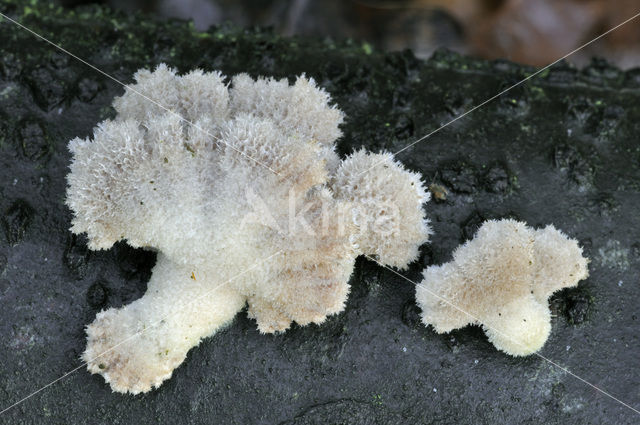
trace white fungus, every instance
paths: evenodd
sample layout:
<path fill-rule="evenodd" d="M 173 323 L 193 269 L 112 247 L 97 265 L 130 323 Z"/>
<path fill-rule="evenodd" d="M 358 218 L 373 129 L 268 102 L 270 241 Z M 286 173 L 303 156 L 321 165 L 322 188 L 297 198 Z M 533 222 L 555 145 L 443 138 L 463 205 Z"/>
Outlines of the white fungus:
<path fill-rule="evenodd" d="M 418 247 L 428 239 L 430 230 L 421 205 L 429 199 L 418 174 L 409 172 L 389 154 L 372 154 L 360 150 L 341 162 L 334 150 L 344 113 L 329 105 L 330 97 L 311 80 L 300 76 L 292 86 L 286 81 L 237 75 L 228 88 L 221 73 L 196 71 L 180 76 L 163 64 L 153 72 L 142 70 L 135 75 L 136 84 L 113 102 L 118 116 L 98 124 L 91 139 L 74 139 L 68 144 L 73 156 L 68 178 L 67 203 L 73 212 L 72 232 L 88 234 L 90 249 L 108 249 L 119 240 L 158 251 L 158 259 L 145 296 L 127 306 L 102 311 L 87 328 L 88 344 L 83 356 L 91 372 L 102 374 L 114 391 L 137 393 L 159 386 L 185 358 L 191 348 L 229 322 L 246 304 L 260 331 L 268 333 L 286 330 L 294 320 L 300 325 L 323 322 L 328 315 L 342 311 L 349 289 L 348 282 L 357 254 L 373 255 L 387 265 L 403 268 L 418 255 Z"/>
<path fill-rule="evenodd" d="M 551 294 L 560 289 L 573 286 L 588 276 L 587 259 L 583 257 L 578 243 L 550 225 L 543 229 L 535 230 L 518 220 L 487 220 L 480 228 L 474 238 L 456 249 L 451 262 L 438 266 L 429 266 L 423 273 L 424 279 L 416 288 L 416 299 L 422 310 L 422 320 L 427 325 L 431 325 L 439 334 L 471 324 L 481 324 L 491 342 L 499 349 L 511 355 L 522 356 L 536 352 L 543 346 L 549 335 L 551 327 L 548 299 Z"/>

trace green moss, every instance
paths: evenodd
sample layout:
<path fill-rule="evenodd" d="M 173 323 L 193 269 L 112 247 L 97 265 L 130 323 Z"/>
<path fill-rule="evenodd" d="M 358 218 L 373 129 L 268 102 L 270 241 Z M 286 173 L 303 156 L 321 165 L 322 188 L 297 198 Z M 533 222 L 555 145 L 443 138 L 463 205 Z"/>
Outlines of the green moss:
<path fill-rule="evenodd" d="M 535 77 L 537 77 L 543 79 L 547 78 L 548 77 L 550 72 L 550 68 L 546 68 Z"/>
<path fill-rule="evenodd" d="M 295 327 L 282 336 L 260 336 L 246 314 L 200 348 L 178 372 L 180 378 L 143 397 L 111 396 L 102 381 L 80 370 L 7 414 L 10 423 L 44 423 L 41 406 L 54 409 L 57 423 L 72 417 L 80 423 L 126 421 L 140 423 L 178 422 L 191 414 L 195 423 L 221 422 L 308 423 L 417 423 L 441 420 L 463 424 L 478 423 L 478 413 L 487 423 L 565 420 L 548 393 L 550 385 L 535 383 L 517 398 L 501 397 L 497 389 L 513 393 L 523 390 L 511 369 L 517 362 L 520 375 L 531 376 L 542 363 L 533 359 L 508 360 L 470 330 L 439 336 L 419 323 L 411 284 L 359 259 L 346 311 L 319 326 Z M 614 322 L 629 344 L 633 344 L 632 310 L 639 303 L 632 285 L 639 261 L 631 249 L 637 220 L 640 161 L 638 142 L 639 89 L 632 71 L 610 80 L 594 73 L 557 74 L 554 66 L 495 101 L 489 103 L 398 155 L 409 169 L 422 172 L 437 201 L 426 206 L 436 231 L 432 245 L 423 246 L 421 257 L 405 275 L 416 281 L 424 265 L 440 263 L 459 243 L 470 216 L 512 215 L 542 223 L 554 223 L 592 247 L 592 278 L 583 284 L 598 294 L 587 330 L 591 341 L 609 341 L 610 328 L 601 312 L 616 312 Z M 225 24 L 200 33 L 190 23 L 160 21 L 89 5 L 66 11 L 49 2 L 7 0 L 0 3 L 0 10 L 127 84 L 137 69 L 165 62 L 183 72 L 195 68 L 292 78 L 304 72 L 324 87 L 347 116 L 338 149 L 342 156 L 364 146 L 372 150 L 399 150 L 532 72 L 533 68 L 502 61 L 482 61 L 442 50 L 424 62 L 409 53 L 371 51 L 359 41 L 281 37 L 266 29 L 243 29 Z M 29 288 L 34 310 L 58 313 L 17 317 L 51 333 L 43 342 L 17 354 L 8 349 L 0 378 L 8 402 L 40 386 L 42 358 L 53 375 L 69 370 L 85 343 L 83 325 L 97 313 L 85 302 L 86 287 L 101 275 L 109 280 L 109 302 L 117 306 L 144 293 L 144 277 L 125 278 L 122 261 L 106 250 L 91 254 L 96 274 L 74 281 L 62 261 L 49 261 L 45 271 L 37 258 L 61 258 L 71 216 L 64 204 L 64 178 L 69 165 L 68 138 L 87 135 L 96 123 L 113 115 L 112 101 L 124 88 L 72 58 L 57 65 L 54 48 L 5 20 L 0 26 L 0 101 L 2 150 L 0 173 L 8 184 L 0 187 L 2 208 L 18 195 L 27 194 L 38 212 L 29 243 L 12 249 L 0 242 L 0 253 L 15 262 L 18 258 L 35 259 L 28 272 L 0 277 L 11 283 L 7 296 L 20 287 Z M 28 116 L 51 125 L 53 150 L 50 161 L 36 164 L 22 156 L 16 123 Z M 571 157 L 565 172 L 554 164 L 553 149 L 566 142 L 580 148 L 594 169 L 593 184 L 581 193 L 569 176 L 579 164 Z M 50 110 L 35 104 L 30 70 L 44 66 L 55 82 L 65 86 L 64 98 Z M 612 354 L 628 370 L 638 358 L 612 351 L 615 344 L 599 344 L 600 350 L 571 348 L 572 365 L 605 365 Z M 574 421 L 630 423 L 621 411 L 595 404 L 571 415 Z M 441 178 L 449 163 L 465 160 L 473 172 L 451 177 L 471 179 L 470 193 L 460 192 Z M 486 172 L 497 159 L 508 168 L 509 190 L 498 193 L 487 191 Z M 78 82 L 86 77 L 101 82 L 101 88 L 90 102 L 77 99 Z M 568 320 L 559 314 L 553 327 L 557 342 L 575 336 Z M 477 397 L 475 382 L 485 383 L 479 410 L 465 408 L 470 391 Z M 606 380 L 608 371 L 594 366 L 587 371 L 594 380 Z M 636 382 L 622 380 L 616 391 L 631 394 Z M 390 349 L 395 340 L 414 345 L 405 353 Z M 430 398 L 433 382 L 446 382 L 448 388 Z M 609 238 L 619 241 L 620 247 L 598 254 Z M 618 117 L 604 114 L 613 106 L 622 104 L 625 113 Z M 274 373 L 266 373 L 260 357 L 276 364 Z M 608 207 L 602 197 L 614 198 L 620 207 Z M 277 408 L 256 411 L 255 405 L 277 404 Z M 53 300 L 43 300 L 40 293 L 55 292 Z M 391 405 L 403 418 L 387 415 Z M 49 182 L 39 187 L 37 181 L 44 174 Z M 475 366 L 460 370 L 458 360 Z M 613 273 L 622 275 L 613 279 L 598 279 Z M 488 360 L 472 364 L 474 355 Z"/>
<path fill-rule="evenodd" d="M 384 404 L 383 401 L 382 396 L 379 394 L 374 394 L 372 398 L 372 404 L 376 406 L 381 406 Z"/>

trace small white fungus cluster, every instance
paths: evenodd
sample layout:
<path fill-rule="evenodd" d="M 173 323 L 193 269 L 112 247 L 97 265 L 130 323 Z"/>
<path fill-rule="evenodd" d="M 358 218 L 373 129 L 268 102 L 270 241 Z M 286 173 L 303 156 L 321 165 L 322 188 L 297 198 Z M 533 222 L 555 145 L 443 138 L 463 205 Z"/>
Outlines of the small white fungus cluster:
<path fill-rule="evenodd" d="M 283 331 L 294 321 L 300 324 L 319 323 L 343 309 L 355 257 L 361 254 L 376 256 L 382 263 L 403 269 L 418 256 L 418 247 L 428 239 L 430 230 L 421 205 L 429 199 L 418 174 L 409 172 L 389 154 L 372 154 L 360 150 L 341 162 L 334 149 L 344 114 L 328 104 L 331 98 L 310 79 L 299 77 L 295 83 L 238 75 L 227 86 L 221 73 L 196 71 L 180 76 L 163 64 L 154 71 L 141 70 L 135 75 L 136 83 L 114 102 L 117 117 L 98 124 L 91 139 L 74 139 L 68 144 L 73 156 L 68 180 L 67 203 L 73 212 L 72 232 L 88 234 L 90 249 L 107 249 L 121 239 L 135 247 L 148 247 L 160 252 L 145 296 L 126 306 L 101 312 L 87 329 L 88 342 L 84 357 L 91 372 L 100 373 L 115 391 L 137 393 L 159 386 L 185 358 L 188 350 L 229 322 L 246 303 L 261 332 Z"/>
<path fill-rule="evenodd" d="M 430 193 L 426 192 L 421 182 L 421 174 L 409 172 L 388 153 L 371 155 L 363 149 L 346 158 L 339 167 L 332 183 L 332 188 L 338 197 L 349 200 L 358 205 L 356 221 L 361 228 L 356 240 L 361 251 L 371 256 L 381 263 L 402 269 L 408 265 L 407 259 L 417 259 L 419 246 L 423 243 L 423 236 L 430 233 L 428 222 L 424 220 L 421 205 L 430 198 Z"/>
<path fill-rule="evenodd" d="M 529 355 L 540 349 L 548 338 L 551 329 L 548 297 L 559 289 L 573 286 L 588 276 L 587 259 L 582 256 L 582 250 L 575 241 L 550 225 L 543 229 L 535 230 L 518 220 L 487 220 L 480 228 L 474 238 L 456 249 L 451 262 L 438 266 L 430 266 L 424 272 L 424 280 L 416 288 L 416 299 L 422 310 L 422 320 L 427 325 L 432 325 L 437 332 L 442 333 L 471 324 L 481 324 L 490 341 L 499 349 L 513 356 Z"/>

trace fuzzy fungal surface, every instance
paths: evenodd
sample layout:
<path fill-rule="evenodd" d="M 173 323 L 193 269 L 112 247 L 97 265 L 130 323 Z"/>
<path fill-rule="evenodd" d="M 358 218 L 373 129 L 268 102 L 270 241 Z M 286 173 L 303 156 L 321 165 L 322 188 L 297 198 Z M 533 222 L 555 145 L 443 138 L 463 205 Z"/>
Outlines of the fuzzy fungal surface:
<path fill-rule="evenodd" d="M 634 424 L 639 416 L 537 356 L 511 357 L 495 349 L 477 325 L 441 334 L 422 324 L 413 284 L 368 260 L 356 260 L 345 310 L 319 325 L 293 326 L 284 334 L 262 335 L 244 310 L 222 332 L 202 341 L 159 390 L 136 396 L 113 393 L 100 376 L 87 373 L 85 366 L 0 416 L 0 424 L 95 423 L 355 424 L 442 423 L 473 424 Z M 434 199 L 425 207 L 435 234 L 404 275 L 418 283 L 424 267 L 451 262 L 454 248 L 474 235 L 485 219 L 512 218 L 539 229 L 551 224 L 578 241 L 591 261 L 587 279 L 550 297 L 551 332 L 541 354 L 638 409 L 640 405 L 638 357 L 640 350 L 640 227 L 637 219 L 640 208 L 640 70 L 621 71 L 597 59 L 583 70 L 561 63 L 396 156 L 407 168 L 422 173 Z M 0 23 L 0 400 L 4 408 L 78 366 L 86 343 L 84 327 L 102 310 L 129 304 L 144 295 L 157 255 L 119 242 L 106 251 L 88 251 L 86 237 L 70 233 L 72 213 L 65 205 L 66 177 L 71 158 L 66 142 L 76 137 L 89 138 L 96 123 L 116 115 L 110 104 L 124 88 L 5 20 Z M 358 42 L 279 37 L 266 30 L 217 27 L 200 33 L 184 22 L 161 22 L 90 6 L 66 11 L 48 3 L 3 1 L 0 10 L 120 80 L 131 84 L 134 71 L 166 63 L 183 74 L 196 67 L 229 75 L 244 73 L 290 79 L 305 72 L 327 91 L 346 116 L 336 150 L 341 158 L 362 148 L 395 152 L 536 70 L 504 61 L 478 61 L 440 50 L 430 60 L 418 61 L 410 52 L 382 53 Z"/>

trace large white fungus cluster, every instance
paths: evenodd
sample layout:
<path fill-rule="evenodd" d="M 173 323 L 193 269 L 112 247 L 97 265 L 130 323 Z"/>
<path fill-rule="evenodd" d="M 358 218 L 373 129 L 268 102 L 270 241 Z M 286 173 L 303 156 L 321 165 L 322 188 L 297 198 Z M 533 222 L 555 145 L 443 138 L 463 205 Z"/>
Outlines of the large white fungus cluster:
<path fill-rule="evenodd" d="M 135 75 L 136 83 L 114 102 L 117 117 L 99 124 L 90 140 L 73 139 L 68 145 L 73 155 L 68 181 L 67 203 L 73 212 L 72 232 L 88 234 L 90 249 L 107 249 L 121 239 L 135 247 L 147 247 L 158 251 L 158 259 L 145 296 L 126 306 L 101 312 L 87 329 L 88 344 L 83 356 L 91 373 L 101 373 L 114 391 L 137 393 L 159 386 L 185 358 L 188 350 L 229 322 L 244 305 L 262 333 L 286 330 L 294 320 L 297 324 L 320 323 L 344 307 L 355 257 L 362 254 L 374 256 L 385 264 L 403 269 L 418 256 L 418 247 L 428 239 L 430 231 L 421 205 L 429 199 L 418 174 L 409 172 L 389 154 L 372 154 L 360 150 L 341 162 L 334 149 L 344 114 L 329 104 L 329 96 L 310 79 L 299 77 L 294 83 L 239 75 L 230 80 L 230 89 L 220 73 L 196 71 L 180 76 L 163 64 L 154 71 L 141 70 Z"/>
<path fill-rule="evenodd" d="M 438 266 L 431 266 L 424 270 L 424 279 L 416 288 L 416 299 L 422 310 L 422 320 L 427 325 L 432 325 L 437 332 L 442 333 L 471 324 L 480 324 L 491 342 L 499 349 L 511 355 L 520 356 L 531 354 L 539 350 L 548 338 L 551 329 L 548 297 L 559 289 L 574 286 L 588 276 L 587 259 L 583 257 L 578 243 L 550 225 L 543 229 L 535 230 L 516 220 L 487 220 L 480 228 L 474 238 L 456 249 L 451 262 Z"/>

